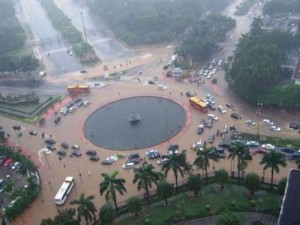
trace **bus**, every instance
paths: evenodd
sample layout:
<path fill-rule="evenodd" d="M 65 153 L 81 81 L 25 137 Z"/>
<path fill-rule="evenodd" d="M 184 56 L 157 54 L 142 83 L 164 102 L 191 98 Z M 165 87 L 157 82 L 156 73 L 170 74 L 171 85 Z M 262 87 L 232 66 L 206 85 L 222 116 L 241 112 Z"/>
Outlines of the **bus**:
<path fill-rule="evenodd" d="M 66 177 L 63 183 L 57 193 L 54 199 L 55 204 L 58 205 L 63 205 L 65 202 L 68 196 L 73 188 L 75 184 L 75 181 L 73 177 Z"/>
<path fill-rule="evenodd" d="M 208 112 L 208 110 L 207 103 L 195 97 L 191 97 L 190 99 L 189 97 L 189 101 L 190 105 L 191 105 L 202 112 Z"/>
<path fill-rule="evenodd" d="M 88 94 L 90 91 L 90 86 L 88 85 L 71 85 L 73 86 L 68 86 L 67 89 L 68 93 L 72 95 L 83 94 Z"/>

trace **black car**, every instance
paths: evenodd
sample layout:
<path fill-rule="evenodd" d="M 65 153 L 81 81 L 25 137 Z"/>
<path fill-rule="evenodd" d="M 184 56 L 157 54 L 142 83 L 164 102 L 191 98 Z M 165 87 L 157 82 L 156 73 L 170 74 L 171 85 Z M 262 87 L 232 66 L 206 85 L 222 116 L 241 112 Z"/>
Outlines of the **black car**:
<path fill-rule="evenodd" d="M 229 148 L 230 147 L 230 143 L 225 142 L 221 142 L 221 144 L 220 142 L 218 146 L 224 148 Z"/>
<path fill-rule="evenodd" d="M 113 163 L 113 161 L 108 159 L 101 161 L 101 165 L 112 165 Z"/>
<path fill-rule="evenodd" d="M 186 96 L 189 97 L 194 97 L 194 94 L 192 92 L 188 91 L 187 93 L 186 91 Z"/>
<path fill-rule="evenodd" d="M 93 156 L 97 155 L 97 152 L 94 150 L 87 150 L 86 153 L 86 155 Z"/>
<path fill-rule="evenodd" d="M 216 108 L 213 104 L 209 103 L 207 105 L 210 110 L 215 111 L 216 109 Z"/>
<path fill-rule="evenodd" d="M 14 128 L 12 129 L 16 131 L 19 130 L 17 131 L 21 130 L 21 126 L 17 125 L 16 125 L 11 128 Z"/>
<path fill-rule="evenodd" d="M 46 148 L 52 151 L 56 150 L 56 147 L 53 145 L 49 145 L 47 146 L 46 147 Z"/>
<path fill-rule="evenodd" d="M 215 137 L 214 133 L 212 136 L 211 134 L 208 138 L 208 143 L 212 144 L 213 142 L 214 144 Z"/>
<path fill-rule="evenodd" d="M 139 164 L 141 160 L 140 158 L 133 158 L 131 159 L 130 159 L 127 161 L 135 164 Z"/>
<path fill-rule="evenodd" d="M 174 151 L 179 149 L 179 145 L 177 144 L 170 144 L 167 149 L 169 150 L 167 151 Z"/>
<path fill-rule="evenodd" d="M 37 132 L 35 131 L 29 131 L 29 135 L 33 136 L 37 136 Z"/>
<path fill-rule="evenodd" d="M 80 157 L 82 156 L 81 152 L 77 150 L 73 150 L 75 151 L 72 151 L 71 156 Z"/>
<path fill-rule="evenodd" d="M 202 134 L 204 132 L 204 128 L 202 126 L 198 126 L 197 130 L 197 134 Z"/>
<path fill-rule="evenodd" d="M 300 153 L 295 153 L 291 155 L 288 157 L 289 160 L 293 160 L 298 159 L 300 158 Z"/>
<path fill-rule="evenodd" d="M 153 85 L 155 84 L 155 81 L 151 80 L 150 81 L 149 79 L 148 84 Z"/>
<path fill-rule="evenodd" d="M 56 118 L 55 117 L 54 123 L 57 124 L 61 121 L 61 117 L 60 116 Z"/>
<path fill-rule="evenodd" d="M 234 112 L 234 113 L 231 114 L 231 117 L 235 119 L 241 119 L 242 118 L 239 114 Z"/>
<path fill-rule="evenodd" d="M 294 129 L 295 130 L 300 129 L 300 124 L 296 123 L 290 123 L 289 128 Z"/>
<path fill-rule="evenodd" d="M 158 152 L 150 152 L 148 155 L 148 159 L 153 159 L 160 158 L 160 153 Z"/>
<path fill-rule="evenodd" d="M 205 126 L 209 128 L 211 128 L 213 125 L 213 119 L 209 118 L 208 118 L 206 123 Z"/>
<path fill-rule="evenodd" d="M 66 142 L 62 142 L 61 145 L 64 149 L 68 149 L 69 146 L 68 145 Z"/>
<path fill-rule="evenodd" d="M 78 145 L 73 145 L 71 148 L 74 150 L 80 150 L 80 146 Z"/>
<path fill-rule="evenodd" d="M 59 156 L 65 156 L 66 154 L 67 153 L 63 150 L 58 150 L 57 153 Z"/>
<path fill-rule="evenodd" d="M 46 141 L 45 139 L 45 143 L 49 145 L 53 145 L 57 142 L 53 139 L 47 139 Z"/>
<path fill-rule="evenodd" d="M 285 155 L 289 156 L 295 153 L 295 150 L 291 148 L 285 147 L 284 147 L 280 149 L 280 153 L 281 152 Z"/>
<path fill-rule="evenodd" d="M 92 155 L 89 159 L 92 161 L 99 161 L 99 157 L 96 155 Z"/>

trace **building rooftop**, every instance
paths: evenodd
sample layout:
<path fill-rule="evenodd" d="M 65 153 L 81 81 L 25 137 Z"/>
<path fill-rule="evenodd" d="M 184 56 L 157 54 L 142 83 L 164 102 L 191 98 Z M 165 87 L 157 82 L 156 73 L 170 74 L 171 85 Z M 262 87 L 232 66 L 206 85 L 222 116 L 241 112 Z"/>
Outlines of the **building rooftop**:
<path fill-rule="evenodd" d="M 300 196 L 299 192 L 300 188 L 300 170 L 292 169 L 291 169 L 289 173 L 287 184 L 280 214 L 278 222 L 278 225 L 300 225 L 300 216 L 299 212 L 300 204 Z"/>

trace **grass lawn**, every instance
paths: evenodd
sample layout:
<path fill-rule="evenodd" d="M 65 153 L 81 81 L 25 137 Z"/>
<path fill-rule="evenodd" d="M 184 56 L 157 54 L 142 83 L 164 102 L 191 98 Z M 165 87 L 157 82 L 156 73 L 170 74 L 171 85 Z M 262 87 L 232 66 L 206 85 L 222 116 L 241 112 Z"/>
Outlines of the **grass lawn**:
<path fill-rule="evenodd" d="M 163 202 L 154 203 L 150 206 L 145 206 L 141 215 L 136 218 L 126 218 L 117 222 L 118 225 L 124 225 L 133 224 L 140 225 L 144 224 L 145 217 L 149 219 L 151 225 L 158 225 L 171 224 L 179 220 L 177 218 L 193 219 L 208 216 L 219 214 L 221 212 L 226 209 L 239 212 L 244 211 L 250 212 L 255 211 L 274 215 L 278 217 L 282 200 L 282 196 L 275 193 L 268 192 L 263 190 L 256 193 L 255 194 L 251 201 L 249 198 L 248 192 L 243 186 L 231 185 L 225 186 L 224 190 L 221 190 L 219 186 L 214 184 L 212 184 L 204 187 L 198 197 L 190 196 L 185 192 L 170 199 L 171 204 L 168 206 L 164 206 Z M 207 211 L 206 207 L 209 203 L 211 209 Z"/>

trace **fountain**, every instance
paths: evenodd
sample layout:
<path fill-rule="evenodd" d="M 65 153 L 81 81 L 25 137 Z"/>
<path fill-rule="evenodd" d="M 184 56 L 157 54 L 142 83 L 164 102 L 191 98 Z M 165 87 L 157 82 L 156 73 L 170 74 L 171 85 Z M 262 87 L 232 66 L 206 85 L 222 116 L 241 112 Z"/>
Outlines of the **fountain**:
<path fill-rule="evenodd" d="M 133 114 L 130 114 L 128 118 L 129 118 L 130 123 L 135 123 L 140 122 L 141 117 L 140 114 L 136 113 L 131 113 Z"/>

